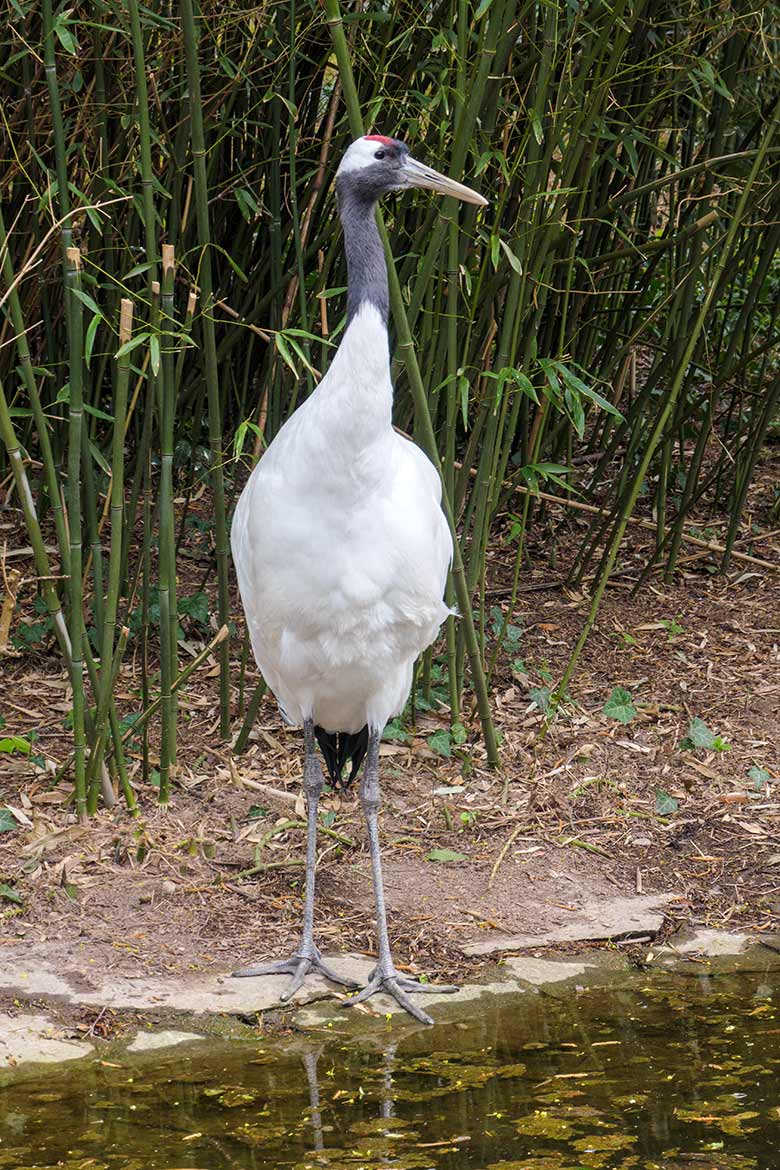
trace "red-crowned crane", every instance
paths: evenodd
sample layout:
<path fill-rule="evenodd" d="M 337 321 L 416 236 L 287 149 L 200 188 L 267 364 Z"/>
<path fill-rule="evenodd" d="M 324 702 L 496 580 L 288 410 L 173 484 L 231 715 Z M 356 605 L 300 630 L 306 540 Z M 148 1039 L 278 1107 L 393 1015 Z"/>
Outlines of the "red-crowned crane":
<path fill-rule="evenodd" d="M 386 193 L 417 187 L 483 206 L 483 196 L 412 159 L 404 142 L 370 134 L 351 143 L 338 169 L 336 187 L 348 268 L 347 323 L 341 343 L 320 385 L 285 423 L 256 466 L 239 499 L 232 524 L 232 552 L 255 658 L 288 723 L 303 726 L 305 746 L 303 781 L 309 811 L 302 943 L 292 958 L 236 970 L 237 976 L 289 973 L 293 978 L 282 999 L 290 999 L 312 969 L 339 984 L 356 987 L 324 963 L 313 936 L 317 818 L 324 777 L 315 752 L 318 742 L 332 780 L 337 786 L 349 761 L 351 783 L 365 757 L 360 797 L 367 824 L 376 904 L 378 960 L 366 986 L 346 1003 L 357 1004 L 381 989 L 421 1022 L 433 1022 L 411 999 L 408 993 L 453 990 L 402 976 L 395 970 L 389 945 L 378 833 L 380 740 L 387 720 L 402 711 L 410 691 L 414 661 L 434 640 L 449 611 L 442 600 L 453 546 L 442 508 L 440 477 L 422 450 L 393 430 L 388 334 L 389 295 L 386 262 L 375 216 L 377 201 Z"/>

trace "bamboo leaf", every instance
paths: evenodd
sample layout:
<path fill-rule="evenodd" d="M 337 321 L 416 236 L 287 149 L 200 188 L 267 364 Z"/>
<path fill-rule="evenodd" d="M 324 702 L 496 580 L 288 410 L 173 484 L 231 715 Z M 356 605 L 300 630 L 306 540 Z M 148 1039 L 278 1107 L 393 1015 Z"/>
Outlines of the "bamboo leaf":
<path fill-rule="evenodd" d="M 88 367 L 90 366 L 93 348 L 98 329 L 102 319 L 102 315 L 94 315 L 87 328 L 85 336 L 85 349 L 84 351 L 85 361 Z"/>
<path fill-rule="evenodd" d="M 514 271 L 519 275 L 523 275 L 523 269 L 519 259 L 504 240 L 497 236 L 500 245 L 506 257 Z"/>
<path fill-rule="evenodd" d="M 82 290 L 74 287 L 71 291 L 72 295 L 76 297 L 99 318 L 103 317 L 102 312 L 94 299 Z"/>
<path fill-rule="evenodd" d="M 282 333 L 277 332 L 274 337 L 275 345 L 282 358 L 290 368 L 297 378 L 298 372 L 286 341 Z"/>
<path fill-rule="evenodd" d="M 130 353 L 149 339 L 151 334 L 147 331 L 143 331 L 120 346 L 114 356 L 116 360 Z"/>

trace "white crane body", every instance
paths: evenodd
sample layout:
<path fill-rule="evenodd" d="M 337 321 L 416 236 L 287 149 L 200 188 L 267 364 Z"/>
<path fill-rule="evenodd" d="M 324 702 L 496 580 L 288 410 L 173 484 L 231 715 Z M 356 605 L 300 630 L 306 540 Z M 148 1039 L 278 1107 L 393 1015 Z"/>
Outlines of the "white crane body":
<path fill-rule="evenodd" d="M 287 721 L 299 726 L 309 719 L 327 731 L 357 733 L 365 726 L 382 730 L 389 719 L 402 711 L 408 697 L 414 660 L 432 643 L 448 613 L 443 597 L 452 551 L 451 535 L 440 506 L 441 484 L 436 470 L 422 451 L 391 428 L 392 391 L 386 326 L 376 308 L 367 301 L 351 320 L 330 366 L 317 388 L 283 426 L 255 468 L 236 506 L 231 533 L 232 550 L 255 658 Z"/>

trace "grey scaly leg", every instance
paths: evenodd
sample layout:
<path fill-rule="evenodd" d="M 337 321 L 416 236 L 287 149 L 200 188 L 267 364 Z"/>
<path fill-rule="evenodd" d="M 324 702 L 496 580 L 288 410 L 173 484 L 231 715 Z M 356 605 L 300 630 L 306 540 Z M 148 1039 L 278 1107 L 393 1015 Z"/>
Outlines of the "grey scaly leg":
<path fill-rule="evenodd" d="M 248 977 L 275 974 L 291 974 L 292 979 L 287 989 L 279 998 L 283 1001 L 289 1000 L 300 987 L 311 970 L 316 970 L 333 982 L 352 988 L 359 986 L 355 981 L 341 976 L 324 962 L 313 938 L 317 828 L 318 806 L 324 782 L 322 771 L 316 753 L 316 745 L 313 721 L 307 720 L 304 724 L 305 754 L 303 785 L 306 794 L 308 811 L 305 898 L 302 937 L 298 951 L 288 959 L 254 965 L 234 971 L 234 977 Z"/>
<path fill-rule="evenodd" d="M 399 1005 L 422 1023 L 432 1024 L 433 1020 L 415 1005 L 407 993 L 412 992 L 435 993 L 450 993 L 458 990 L 456 986 L 427 984 L 401 975 L 395 970 L 390 949 L 387 925 L 378 828 L 378 813 L 381 801 L 379 781 L 379 749 L 381 733 L 371 730 L 363 777 L 361 782 L 360 795 L 368 830 L 376 908 L 378 948 L 378 961 L 366 987 L 355 996 L 344 1002 L 343 1006 L 351 1006 L 364 1001 L 380 990 L 393 997 Z"/>

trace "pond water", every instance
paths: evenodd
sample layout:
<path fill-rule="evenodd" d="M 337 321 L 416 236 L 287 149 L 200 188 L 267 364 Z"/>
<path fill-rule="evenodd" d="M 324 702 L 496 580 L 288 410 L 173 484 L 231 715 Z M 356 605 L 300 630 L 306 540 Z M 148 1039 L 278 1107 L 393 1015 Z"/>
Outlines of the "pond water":
<path fill-rule="evenodd" d="M 273 1168 L 349 1170 L 635 1170 L 774 1170 L 780 1166 L 780 991 L 776 975 L 755 973 L 725 978 L 657 976 L 629 987 L 527 995 L 504 999 L 466 1021 L 424 1029 L 372 1020 L 361 1037 L 316 1039 L 300 1035 L 236 1042 L 214 1041 L 134 1058 L 124 1054 L 38 1075 L 0 1089 L 0 1167 L 15 1170 L 56 1167 L 71 1170 L 262 1170 Z"/>

